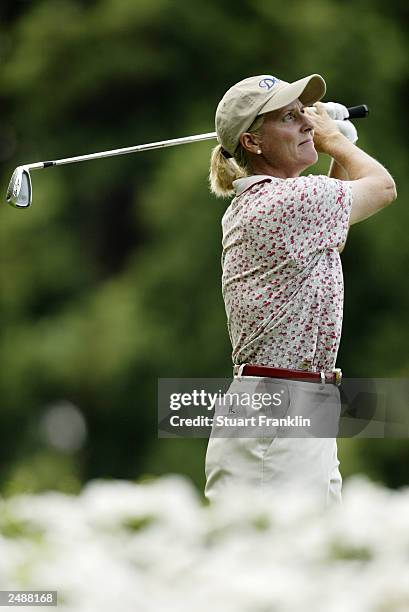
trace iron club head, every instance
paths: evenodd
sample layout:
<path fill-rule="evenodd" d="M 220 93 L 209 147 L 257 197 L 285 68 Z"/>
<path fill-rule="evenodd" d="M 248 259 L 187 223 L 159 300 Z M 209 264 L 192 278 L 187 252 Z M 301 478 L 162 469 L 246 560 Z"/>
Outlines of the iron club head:
<path fill-rule="evenodd" d="M 31 205 L 32 199 L 32 187 L 30 174 L 28 168 L 24 166 L 19 166 L 14 171 L 8 187 L 6 197 L 8 202 L 16 208 L 27 208 Z"/>

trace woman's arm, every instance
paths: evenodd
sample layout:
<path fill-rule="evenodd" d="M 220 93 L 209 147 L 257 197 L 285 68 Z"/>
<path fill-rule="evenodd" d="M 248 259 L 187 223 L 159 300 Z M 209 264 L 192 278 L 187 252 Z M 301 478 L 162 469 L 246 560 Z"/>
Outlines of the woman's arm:
<path fill-rule="evenodd" d="M 349 180 L 349 178 L 348 174 L 344 168 L 334 159 L 332 158 L 328 174 L 328 177 L 343 180 Z"/>
<path fill-rule="evenodd" d="M 338 131 L 335 123 L 329 117 L 320 103 L 316 103 L 317 112 L 310 115 L 314 126 L 314 141 L 317 151 L 323 152 L 334 158 L 339 166 L 347 172 L 351 186 L 353 199 L 350 220 L 351 225 L 369 217 L 388 205 L 396 199 L 396 188 L 394 180 L 387 170 L 380 163 L 353 144 Z"/>

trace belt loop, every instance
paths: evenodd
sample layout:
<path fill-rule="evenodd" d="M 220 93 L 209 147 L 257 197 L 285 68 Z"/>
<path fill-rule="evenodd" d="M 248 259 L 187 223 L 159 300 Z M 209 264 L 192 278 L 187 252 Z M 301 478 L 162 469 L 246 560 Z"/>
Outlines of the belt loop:
<path fill-rule="evenodd" d="M 239 377 L 243 376 L 243 372 L 244 368 L 247 364 L 243 363 L 245 364 L 241 364 L 238 370 L 238 375 Z"/>
<path fill-rule="evenodd" d="M 247 364 L 245 362 L 244 364 L 238 365 L 237 364 L 234 368 L 234 372 L 233 372 L 235 377 L 242 377 L 244 368 Z"/>
<path fill-rule="evenodd" d="M 323 387 L 324 387 L 326 383 L 326 379 L 325 372 L 321 371 L 320 374 L 321 379 L 321 383 L 320 383 L 323 389 Z"/>

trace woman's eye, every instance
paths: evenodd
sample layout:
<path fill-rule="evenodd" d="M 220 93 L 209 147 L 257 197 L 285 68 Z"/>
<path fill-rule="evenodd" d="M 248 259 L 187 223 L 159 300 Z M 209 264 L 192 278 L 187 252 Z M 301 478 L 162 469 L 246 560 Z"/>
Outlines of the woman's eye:
<path fill-rule="evenodd" d="M 294 113 L 290 113 L 286 114 L 284 118 L 286 119 L 284 120 L 293 119 L 295 117 Z"/>

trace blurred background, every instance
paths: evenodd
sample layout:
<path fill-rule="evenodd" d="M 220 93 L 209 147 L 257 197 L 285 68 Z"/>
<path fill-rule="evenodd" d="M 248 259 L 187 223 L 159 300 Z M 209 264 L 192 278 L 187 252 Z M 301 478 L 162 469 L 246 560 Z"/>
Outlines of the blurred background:
<path fill-rule="evenodd" d="M 212 143 L 206 142 L 32 173 L 34 198 L 31 210 L 18 211 L 5 204 L 5 191 L 14 167 L 21 164 L 212 131 L 215 107 L 228 86 L 249 75 L 269 73 L 291 81 L 316 71 L 325 77 L 329 89 L 326 98 L 347 105 L 368 104 L 371 116 L 358 124 L 359 145 L 386 165 L 397 181 L 398 202 L 375 217 L 352 228 L 342 256 L 345 280 L 344 330 L 338 362 L 347 377 L 403 377 L 409 375 L 408 201 L 408 70 L 407 3 L 376 0 L 272 0 L 209 0 L 200 6 L 190 0 L 3 0 L 0 9 L 0 165 L 1 171 L 0 256 L 0 494 L 7 495 L 51 489 L 75 493 L 92 477 L 134 479 L 174 472 L 188 475 L 202 491 L 206 440 L 157 439 L 157 378 L 162 377 L 230 377 L 231 359 L 220 281 L 221 221 L 227 202 L 211 198 L 207 184 L 208 161 Z M 343 477 L 360 472 L 393 488 L 409 483 L 409 440 L 340 440 Z M 326 173 L 330 160 L 323 155 L 312 172 Z"/>

